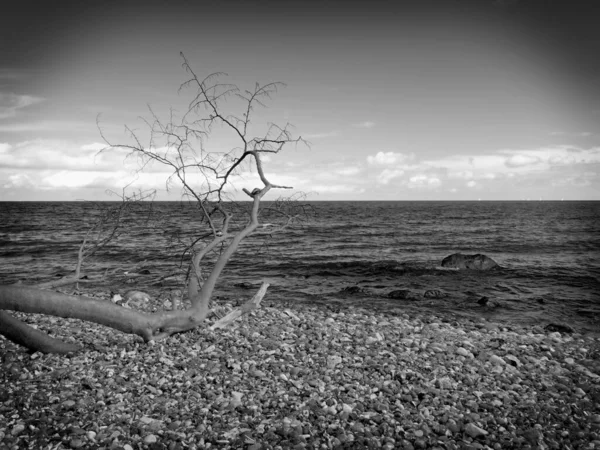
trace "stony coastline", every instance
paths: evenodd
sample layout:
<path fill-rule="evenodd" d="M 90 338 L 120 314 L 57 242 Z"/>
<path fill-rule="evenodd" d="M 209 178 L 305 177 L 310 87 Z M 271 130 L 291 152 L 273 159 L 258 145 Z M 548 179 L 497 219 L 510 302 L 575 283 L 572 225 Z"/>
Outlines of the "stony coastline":
<path fill-rule="evenodd" d="M 234 329 L 210 331 L 204 328 L 151 344 L 89 323 L 41 316 L 19 316 L 43 330 L 58 330 L 61 337 L 69 336 L 86 347 L 82 352 L 70 357 L 27 353 L 5 340 L 0 340 L 1 379 L 0 398 L 0 448 L 171 449 L 197 448 L 266 449 L 384 448 L 389 449 L 587 449 L 600 448 L 600 340 L 577 334 L 550 333 L 539 327 L 525 329 L 482 321 L 459 321 L 427 314 L 386 314 L 363 308 L 330 309 L 324 306 L 271 303 L 241 320 Z"/>

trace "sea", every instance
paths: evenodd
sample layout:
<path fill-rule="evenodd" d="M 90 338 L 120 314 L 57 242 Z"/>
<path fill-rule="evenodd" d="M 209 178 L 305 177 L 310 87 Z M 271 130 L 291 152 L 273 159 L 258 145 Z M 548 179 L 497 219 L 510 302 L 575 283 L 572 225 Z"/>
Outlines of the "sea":
<path fill-rule="evenodd" d="M 261 226 L 258 233 L 244 240 L 224 271 L 214 294 L 215 301 L 244 301 L 265 281 L 271 284 L 264 301 L 285 306 L 295 303 L 318 304 L 339 311 L 360 307 L 388 313 L 496 322 L 507 326 L 542 327 L 552 324 L 568 325 L 578 332 L 600 336 L 600 201 L 322 201 L 306 203 L 293 211 L 301 220 L 285 227 Z M 85 289 L 106 289 L 114 293 L 133 288 L 161 296 L 184 286 L 190 254 L 185 248 L 208 232 L 195 203 L 177 202 L 143 202 L 142 207 L 129 209 L 112 239 L 84 261 L 83 271 L 92 278 L 104 275 L 103 282 L 85 284 Z M 0 202 L 0 284 L 34 284 L 68 275 L 74 272 L 79 248 L 86 237 L 88 243 L 107 236 L 111 219 L 106 220 L 103 228 L 93 228 L 106 209 L 119 203 L 67 202 Z M 441 266 L 442 258 L 455 253 L 487 255 L 500 265 L 500 269 L 486 272 L 450 270 Z M 271 202 L 264 202 L 263 223 L 277 223 L 287 210 Z M 237 203 L 231 230 L 245 223 L 248 205 Z M 400 290 L 411 293 L 404 298 L 391 298 L 389 293 Z M 205 270 L 210 271 L 212 259 L 208 257 Z M 216 227 L 222 222 L 215 216 Z"/>

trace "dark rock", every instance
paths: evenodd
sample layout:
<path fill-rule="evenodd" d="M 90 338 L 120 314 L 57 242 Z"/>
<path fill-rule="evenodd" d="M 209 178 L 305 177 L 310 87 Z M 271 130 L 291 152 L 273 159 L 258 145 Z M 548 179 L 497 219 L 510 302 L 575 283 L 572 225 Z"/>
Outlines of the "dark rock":
<path fill-rule="evenodd" d="M 367 294 L 370 292 L 366 289 L 356 285 L 354 286 L 349 286 L 344 288 L 340 291 L 341 293 L 350 294 Z"/>
<path fill-rule="evenodd" d="M 432 298 L 439 299 L 448 297 L 448 294 L 439 290 L 428 290 L 422 295 L 426 298 Z"/>
<path fill-rule="evenodd" d="M 392 291 L 387 294 L 387 297 L 392 299 L 413 300 L 419 298 L 419 295 L 414 293 L 409 290 L 402 289 L 400 290 L 396 290 Z"/>
<path fill-rule="evenodd" d="M 560 324 L 553 323 L 546 325 L 544 328 L 545 330 L 551 332 L 572 333 L 574 332 L 574 329 L 568 325 L 564 324 Z"/>
<path fill-rule="evenodd" d="M 493 260 L 487 256 L 482 254 L 468 255 L 457 253 L 458 254 L 453 254 L 443 259 L 440 266 L 447 268 L 451 268 L 486 271 L 499 268 L 499 265 Z"/>
<path fill-rule="evenodd" d="M 500 303 L 494 300 L 493 300 L 486 296 L 483 296 L 476 302 L 480 305 L 493 308 L 500 306 Z"/>

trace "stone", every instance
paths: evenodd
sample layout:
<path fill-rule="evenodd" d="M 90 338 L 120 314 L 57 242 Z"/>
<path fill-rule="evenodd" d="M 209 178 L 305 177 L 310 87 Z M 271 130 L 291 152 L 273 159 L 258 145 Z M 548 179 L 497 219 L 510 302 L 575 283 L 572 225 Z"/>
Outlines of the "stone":
<path fill-rule="evenodd" d="M 554 323 L 550 323 L 544 327 L 544 331 L 545 330 L 549 332 L 572 333 L 574 332 L 574 329 L 568 325 L 564 324 Z"/>
<path fill-rule="evenodd" d="M 333 369 L 338 365 L 342 363 L 342 359 L 343 358 L 338 355 L 332 355 L 327 357 L 327 365 L 329 369 Z"/>
<path fill-rule="evenodd" d="M 448 256 L 441 261 L 441 266 L 445 268 L 453 268 L 465 270 L 477 270 L 484 271 L 496 269 L 500 267 L 494 260 L 483 254 L 467 255 L 465 254 L 457 253 Z"/>
<path fill-rule="evenodd" d="M 505 355 L 504 359 L 511 365 L 515 367 L 519 367 L 523 364 L 522 363 L 516 356 L 510 355 Z"/>
<path fill-rule="evenodd" d="M 458 355 L 473 359 L 474 357 L 474 355 L 469 351 L 462 347 L 458 347 L 456 350 L 456 352 Z"/>
<path fill-rule="evenodd" d="M 485 430 L 472 423 L 468 423 L 465 427 L 465 433 L 474 438 L 475 438 L 479 436 L 483 436 L 488 434 L 489 433 Z"/>
<path fill-rule="evenodd" d="M 486 296 L 483 296 L 476 302 L 480 305 L 485 306 L 491 308 L 495 308 L 500 306 L 500 303 L 494 300 L 493 300 Z"/>
<path fill-rule="evenodd" d="M 450 295 L 446 293 L 439 290 L 428 290 L 422 295 L 426 298 L 431 298 L 438 299 L 445 298 L 449 296 Z"/>
<path fill-rule="evenodd" d="M 403 289 L 399 289 L 401 290 L 396 290 L 392 291 L 387 294 L 387 297 L 391 299 L 412 300 L 416 300 L 419 296 L 409 290 Z"/>
<path fill-rule="evenodd" d="M 499 365 L 505 365 L 507 364 L 505 360 L 503 358 L 496 355 L 491 355 L 489 359 L 489 360 L 492 364 Z"/>
<path fill-rule="evenodd" d="M 351 295 L 358 294 L 369 294 L 368 290 L 359 286 L 355 285 L 356 286 L 349 286 L 342 289 L 341 289 L 340 293 L 351 294 Z"/>
<path fill-rule="evenodd" d="M 69 443 L 69 447 L 73 449 L 77 449 L 82 448 L 85 444 L 85 443 L 82 439 L 76 438 L 72 439 L 71 439 Z"/>
<path fill-rule="evenodd" d="M 124 300 L 127 301 L 141 301 L 146 302 L 150 300 L 150 296 L 146 293 L 141 291 L 131 290 L 133 291 L 127 291 L 124 295 Z"/>
<path fill-rule="evenodd" d="M 143 442 L 146 444 L 152 444 L 157 442 L 157 437 L 153 434 L 149 434 L 144 437 Z"/>

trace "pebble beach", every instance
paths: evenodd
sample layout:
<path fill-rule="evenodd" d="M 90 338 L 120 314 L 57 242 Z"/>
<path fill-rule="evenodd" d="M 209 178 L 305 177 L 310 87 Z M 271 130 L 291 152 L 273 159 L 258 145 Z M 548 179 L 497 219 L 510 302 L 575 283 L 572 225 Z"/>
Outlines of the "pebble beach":
<path fill-rule="evenodd" d="M 600 449 L 600 340 L 588 336 L 546 331 L 540 327 L 521 328 L 480 320 L 459 320 L 427 314 L 384 314 L 372 309 L 293 304 L 271 301 L 227 329 L 211 331 L 206 327 L 146 345 L 138 337 L 125 335 L 101 326 L 68 319 L 17 314 L 28 323 L 85 347 L 73 356 L 30 354 L 4 339 L 0 340 L 1 381 L 0 394 L 0 449 L 49 449 L 72 448 L 95 449 L 332 449 L 336 448 L 433 449 Z M 225 303 L 224 312 L 234 307 Z"/>

